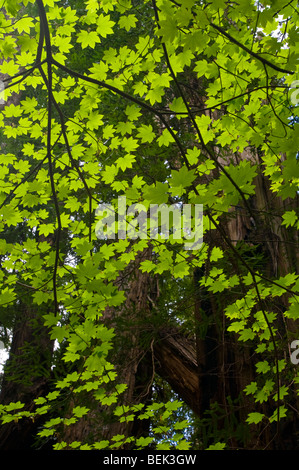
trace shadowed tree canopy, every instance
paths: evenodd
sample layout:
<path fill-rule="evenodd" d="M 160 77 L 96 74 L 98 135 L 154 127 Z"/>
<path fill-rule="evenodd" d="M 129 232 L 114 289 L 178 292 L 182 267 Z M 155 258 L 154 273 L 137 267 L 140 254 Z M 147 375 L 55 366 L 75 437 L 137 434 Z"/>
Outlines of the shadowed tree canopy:
<path fill-rule="evenodd" d="M 154 0 L 73 0 L 5 0 L 0 13 L 1 88 L 0 213 L 0 340 L 8 355 L 0 377 L 0 449 L 113 450 L 298 449 L 298 371 L 299 341 L 298 158 L 298 10 L 296 1 Z"/>

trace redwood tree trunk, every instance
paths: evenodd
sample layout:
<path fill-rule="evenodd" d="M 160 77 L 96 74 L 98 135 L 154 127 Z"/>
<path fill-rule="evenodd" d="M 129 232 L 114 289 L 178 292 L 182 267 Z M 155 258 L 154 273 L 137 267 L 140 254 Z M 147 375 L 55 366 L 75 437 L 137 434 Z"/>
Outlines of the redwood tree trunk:
<path fill-rule="evenodd" d="M 117 280 L 118 287 L 126 291 L 126 301 L 124 306 L 118 310 L 109 308 L 103 316 L 102 320 L 106 327 L 114 327 L 116 335 L 110 360 L 115 366 L 117 373 L 117 383 L 126 384 L 127 388 L 119 398 L 117 405 L 130 405 L 147 402 L 150 398 L 154 374 L 153 375 L 154 365 L 152 354 L 148 354 L 148 347 L 141 344 L 141 337 L 144 331 L 142 326 L 151 309 L 151 300 L 156 295 L 155 288 L 155 283 L 148 274 L 140 271 L 140 262 L 151 257 L 151 249 L 147 249 L 137 257 L 127 268 L 125 274 Z M 114 406 L 105 407 L 100 404 L 89 393 L 85 405 L 90 407 L 90 411 L 84 418 L 72 425 L 64 428 L 59 439 L 69 444 L 74 441 L 95 442 L 93 441 L 107 440 L 111 442 L 113 436 L 120 434 L 127 438 L 131 436 L 137 438 L 148 433 L 149 421 L 137 419 L 129 422 L 122 422 L 113 414 Z M 120 448 L 130 448 L 130 443 Z"/>
<path fill-rule="evenodd" d="M 25 403 L 25 407 L 21 411 L 31 411 L 35 408 L 33 400 L 47 393 L 49 384 L 51 368 L 53 348 L 53 341 L 49 339 L 49 333 L 42 323 L 39 313 L 27 305 L 20 305 L 20 309 L 22 316 L 17 321 L 13 334 L 13 338 L 9 358 L 5 365 L 4 374 L 1 386 L 0 401 L 1 405 L 7 405 L 12 402 L 18 402 Z M 16 422 L 6 423 L 0 427 L 0 450 L 29 450 L 35 443 L 35 438 L 38 427 L 42 423 L 42 418 L 38 420 L 34 421 L 28 418 L 24 418 Z"/>

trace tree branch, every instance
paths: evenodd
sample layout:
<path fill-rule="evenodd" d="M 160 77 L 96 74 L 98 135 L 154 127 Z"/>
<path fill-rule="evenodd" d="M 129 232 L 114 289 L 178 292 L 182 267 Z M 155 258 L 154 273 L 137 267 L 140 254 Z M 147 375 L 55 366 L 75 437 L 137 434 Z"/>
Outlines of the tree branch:
<path fill-rule="evenodd" d="M 210 25 L 224 36 L 231 42 L 232 42 L 252 56 L 259 61 L 275 70 L 279 72 L 285 73 L 293 75 L 295 73 L 286 69 L 282 68 L 270 62 L 266 59 L 262 57 L 245 46 L 236 39 L 226 32 L 222 27 L 218 26 L 213 23 L 210 23 Z"/>

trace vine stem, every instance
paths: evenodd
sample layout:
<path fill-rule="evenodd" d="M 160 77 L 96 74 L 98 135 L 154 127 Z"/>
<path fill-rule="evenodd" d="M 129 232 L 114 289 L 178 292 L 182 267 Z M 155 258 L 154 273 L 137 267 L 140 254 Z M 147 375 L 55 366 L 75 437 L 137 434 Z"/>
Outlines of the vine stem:
<path fill-rule="evenodd" d="M 45 40 L 46 53 L 47 73 L 48 101 L 47 108 L 48 112 L 47 135 L 47 152 L 49 175 L 55 210 L 57 221 L 55 258 L 53 272 L 53 286 L 54 308 L 55 317 L 58 313 L 59 309 L 56 283 L 59 258 L 60 239 L 62 227 L 59 207 L 54 178 L 51 143 L 52 129 L 52 103 L 53 99 L 52 80 L 52 57 L 51 38 L 46 14 L 43 2 L 42 0 L 36 0 L 38 7 L 40 19 L 40 27 L 41 31 L 37 55 L 37 61 L 42 53 L 42 45 Z"/>

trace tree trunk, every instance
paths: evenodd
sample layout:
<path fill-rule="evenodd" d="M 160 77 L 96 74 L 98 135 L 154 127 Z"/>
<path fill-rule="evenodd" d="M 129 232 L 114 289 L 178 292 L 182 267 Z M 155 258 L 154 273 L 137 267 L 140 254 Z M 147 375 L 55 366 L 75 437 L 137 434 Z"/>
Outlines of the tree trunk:
<path fill-rule="evenodd" d="M 13 334 L 13 338 L 9 358 L 5 365 L 4 374 L 1 386 L 0 401 L 1 405 L 7 405 L 12 402 L 18 402 L 25 403 L 25 407 L 21 411 L 33 411 L 34 407 L 34 400 L 40 396 L 44 396 L 48 391 L 51 367 L 53 348 L 53 341 L 49 339 L 49 333 L 45 328 L 40 317 L 39 313 L 34 311 L 33 307 L 26 305 L 21 305 L 22 317 L 18 319 Z M 34 421 L 28 418 L 24 418 L 19 421 L 7 423 L 0 427 L 0 450 L 29 450 L 35 443 L 35 437 L 38 426 L 42 423 L 42 418 L 38 420 Z"/>
<path fill-rule="evenodd" d="M 196 357 L 196 348 L 195 341 L 182 335 L 178 329 L 166 329 L 159 332 L 159 339 L 154 343 L 155 365 L 155 369 L 158 374 L 170 384 L 173 389 L 197 415 L 201 415 L 201 396 L 203 392 L 198 386 L 198 367 Z"/>
<path fill-rule="evenodd" d="M 121 309 L 107 309 L 101 321 L 108 327 L 114 327 L 116 334 L 112 355 L 109 359 L 115 366 L 117 373 L 117 383 L 126 384 L 127 388 L 119 398 L 117 405 L 133 405 L 141 402 L 146 403 L 151 397 L 151 388 L 154 377 L 153 369 L 154 365 L 151 354 L 148 354 L 149 345 L 143 347 L 141 343 L 144 321 L 150 313 L 151 307 L 151 300 L 156 296 L 155 283 L 147 273 L 143 273 L 139 270 L 140 262 L 151 257 L 151 250 L 147 249 L 142 253 L 128 266 L 124 275 L 117 280 L 118 287 L 126 290 L 126 303 Z M 148 420 L 136 420 L 128 422 L 120 422 L 118 417 L 113 414 L 114 406 L 101 406 L 90 393 L 86 401 L 90 407 L 90 411 L 85 418 L 70 426 L 64 428 L 59 438 L 68 444 L 76 440 L 87 442 L 106 440 L 110 442 L 114 435 L 123 435 L 125 440 L 131 436 L 137 438 L 148 433 Z M 130 448 L 130 442 L 121 448 Z"/>

